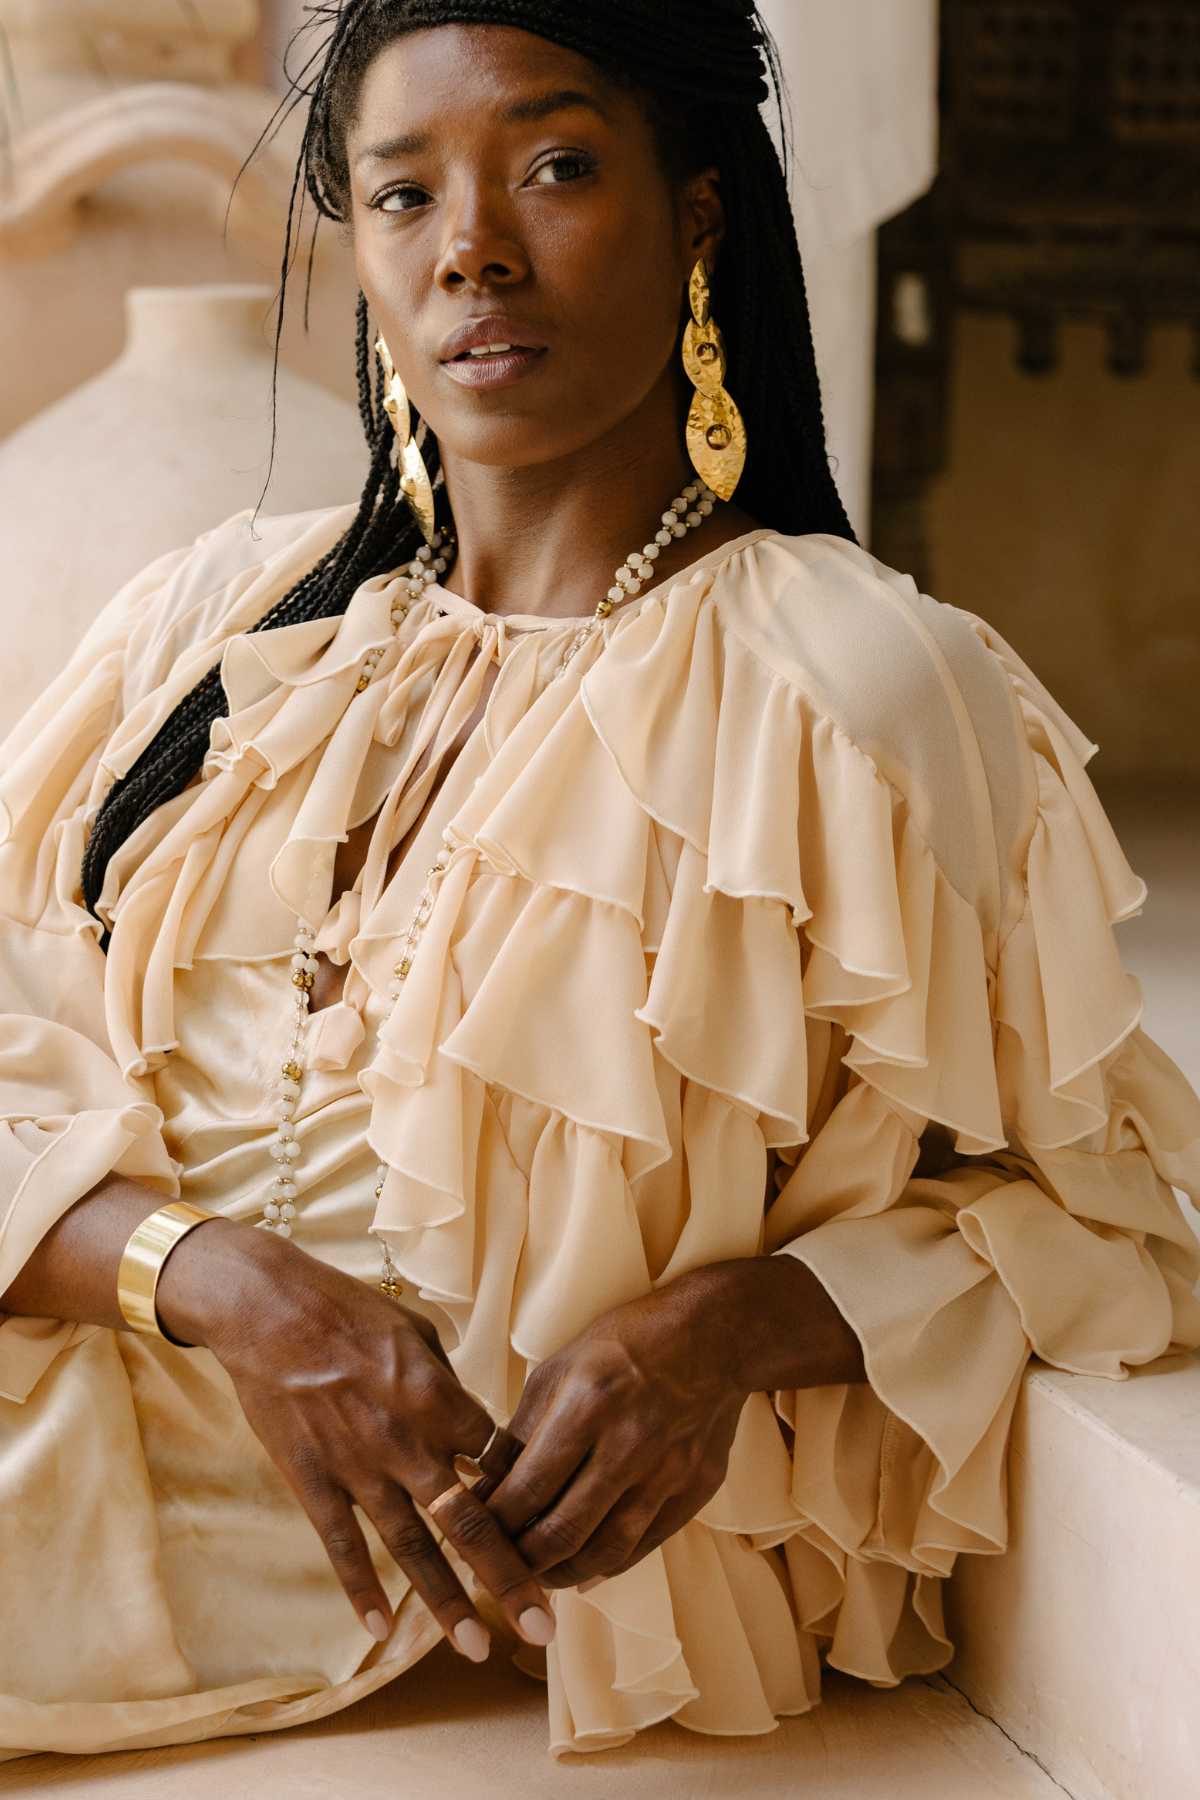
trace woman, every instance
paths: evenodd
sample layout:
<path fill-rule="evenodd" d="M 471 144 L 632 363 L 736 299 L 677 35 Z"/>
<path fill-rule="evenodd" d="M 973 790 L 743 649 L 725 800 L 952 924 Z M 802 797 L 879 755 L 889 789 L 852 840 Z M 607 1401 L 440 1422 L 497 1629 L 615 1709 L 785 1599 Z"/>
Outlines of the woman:
<path fill-rule="evenodd" d="M 497 1636 L 548 1683 L 553 1750 L 603 1749 L 668 1716 L 701 1732 L 756 1733 L 820 1700 L 820 1659 L 880 1685 L 948 1662 L 941 1589 L 958 1553 L 1004 1550 L 1007 1433 L 1028 1357 L 1111 1378 L 1200 1339 L 1199 1252 L 1168 1183 L 1197 1190 L 1198 1101 L 1146 1037 L 1109 928 L 1143 900 L 1081 769 L 1091 747 L 998 638 L 857 547 L 828 472 L 801 272 L 781 169 L 759 112 L 768 50 L 750 0 L 595 8 L 574 0 L 361 0 L 334 10 L 311 94 L 302 173 L 322 212 L 345 223 L 360 280 L 358 382 L 373 463 L 361 504 L 269 521 L 255 538 L 240 515 L 131 581 L 8 746 L 2 858 L 6 1211 L 0 1246 L 0 1500 L 7 1595 L 0 1678 L 5 1753 L 146 1746 L 285 1727 L 335 1710 L 398 1675 L 443 1638 L 478 1660 Z"/>

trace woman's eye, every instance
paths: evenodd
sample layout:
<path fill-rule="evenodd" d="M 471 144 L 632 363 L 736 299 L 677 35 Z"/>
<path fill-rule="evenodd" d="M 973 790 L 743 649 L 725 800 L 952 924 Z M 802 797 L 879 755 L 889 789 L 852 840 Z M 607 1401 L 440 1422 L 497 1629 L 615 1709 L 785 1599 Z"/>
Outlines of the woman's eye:
<path fill-rule="evenodd" d="M 541 185 L 558 185 L 560 180 L 567 181 L 580 178 L 584 174 L 591 173 L 596 167 L 595 159 L 588 154 L 577 153 L 561 153 L 552 157 L 535 171 L 532 181 Z M 553 171 L 561 171 L 565 168 L 566 172 L 561 177 L 556 173 L 552 179 L 543 181 L 542 177 Z"/>
<path fill-rule="evenodd" d="M 409 184 L 389 190 L 372 203 L 377 210 L 394 212 L 399 211 L 413 210 L 415 206 L 421 204 L 424 197 L 423 190 Z M 393 200 L 401 201 L 408 195 L 417 196 L 412 205 L 400 204 L 393 207 L 387 203 Z"/>
<path fill-rule="evenodd" d="M 559 185 L 567 181 L 578 179 L 594 170 L 596 166 L 595 158 L 583 152 L 558 153 L 539 166 L 531 179 L 536 185 Z M 414 210 L 426 202 L 428 195 L 415 184 L 403 184 L 388 190 L 371 204 L 377 210 L 394 213 Z"/>

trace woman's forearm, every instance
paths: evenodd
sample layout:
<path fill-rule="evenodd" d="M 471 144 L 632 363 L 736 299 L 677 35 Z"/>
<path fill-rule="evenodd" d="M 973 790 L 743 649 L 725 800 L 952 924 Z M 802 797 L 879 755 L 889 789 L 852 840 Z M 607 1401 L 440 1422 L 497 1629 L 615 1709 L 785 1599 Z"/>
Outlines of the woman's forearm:
<path fill-rule="evenodd" d="M 0 1310 L 8 1313 L 90 1323 L 121 1330 L 130 1329 L 117 1303 L 117 1272 L 127 1240 L 138 1225 L 165 1202 L 162 1195 L 138 1183 L 111 1175 L 69 1208 L 48 1231 L 0 1299 Z M 212 1346 L 250 1300 L 250 1283 L 265 1259 L 291 1247 L 245 1223 L 222 1217 L 207 1221 L 188 1232 L 168 1254 L 157 1285 L 156 1303 L 162 1327 L 185 1343 Z"/>
<path fill-rule="evenodd" d="M 703 1330 L 721 1333 L 733 1381 L 750 1393 L 866 1380 L 861 1342 L 820 1281 L 804 1263 L 789 1255 L 769 1255 L 712 1264 L 681 1277 L 672 1287 L 684 1287 L 686 1299 Z"/>

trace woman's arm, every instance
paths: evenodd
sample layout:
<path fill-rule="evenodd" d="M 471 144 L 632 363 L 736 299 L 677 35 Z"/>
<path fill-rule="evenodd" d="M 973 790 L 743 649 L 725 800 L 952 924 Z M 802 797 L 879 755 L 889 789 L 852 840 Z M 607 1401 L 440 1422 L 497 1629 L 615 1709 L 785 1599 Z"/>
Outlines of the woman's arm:
<path fill-rule="evenodd" d="M 79 1199 L 52 1225 L 0 1299 L 0 1309 L 17 1315 L 77 1321 L 120 1330 L 131 1330 L 117 1302 L 117 1273 L 125 1245 L 135 1228 L 163 1203 L 163 1196 L 138 1182 L 110 1174 Z M 254 1281 L 260 1278 L 265 1257 L 279 1250 L 279 1240 L 244 1223 L 221 1216 L 190 1232 L 170 1252 L 159 1279 L 155 1302 L 165 1331 L 192 1346 L 214 1347 L 236 1324 Z"/>
<path fill-rule="evenodd" d="M 254 605 L 246 573 L 239 514 L 222 530 L 149 566 L 115 597 L 56 681 L 7 741 L 0 780 L 0 1301 L 0 1401 L 29 1404 L 39 1382 L 86 1380 L 95 1360 L 113 1356 L 115 1340 L 80 1333 L 71 1321 L 125 1331 L 116 1296 L 119 1259 L 135 1226 L 179 1190 L 151 1082 L 127 1072 L 143 1059 L 115 1053 L 105 1005 L 107 970 L 78 890 L 88 825 L 113 773 L 216 656 L 243 602 Z M 188 1233 L 165 1260 L 157 1294 L 165 1330 L 220 1361 L 248 1423 L 305 1509 L 363 1626 L 381 1639 L 390 1633 L 390 1603 L 354 1508 L 361 1507 L 412 1585 L 465 1656 L 487 1655 L 487 1632 L 419 1507 L 454 1490 L 435 1522 L 527 1639 L 544 1644 L 554 1632 L 541 1589 L 487 1510 L 455 1485 L 454 1456 L 479 1454 L 493 1436 L 491 1417 L 456 1381 L 430 1325 L 369 1286 L 247 1223 L 221 1218 Z M 145 1355 L 185 1356 L 154 1340 L 143 1340 Z"/>
<path fill-rule="evenodd" d="M 682 1277 L 674 1285 L 699 1331 L 719 1333 L 725 1345 L 731 1381 L 745 1394 L 866 1380 L 861 1342 L 813 1271 L 790 1256 L 760 1256 L 710 1265 Z"/>
<path fill-rule="evenodd" d="M 371 1517 L 386 1545 L 462 1653 L 477 1661 L 487 1654 L 488 1635 L 437 1543 L 413 1507 L 454 1486 L 454 1453 L 477 1454 L 492 1434 L 492 1421 L 458 1384 L 428 1323 L 278 1237 L 241 1221 L 218 1216 L 186 1234 L 168 1254 L 159 1278 L 155 1301 L 163 1328 L 188 1345 L 209 1348 L 229 1374 L 249 1423 L 308 1513 L 353 1606 L 371 1634 L 383 1640 L 390 1632 L 390 1607 L 351 1505 L 356 1502 Z M 47 1232 L 0 1299 L 1 1306 L 27 1316 L 64 1318 L 128 1331 L 116 1297 L 118 1265 L 128 1236 L 162 1199 L 140 1183 L 109 1176 L 67 1210 Z M 438 1519 L 442 1529 L 526 1638 L 544 1644 L 554 1629 L 540 1588 L 493 1518 L 465 1492 Z"/>
<path fill-rule="evenodd" d="M 732 1332 L 730 1344 L 739 1380 L 748 1393 L 796 1389 L 867 1380 L 862 1342 L 826 1287 L 812 1270 L 792 1256 L 774 1255 L 717 1263 L 684 1277 L 703 1316 Z M 943 1175 L 965 1161 L 954 1152 L 951 1133 L 936 1125 L 928 1127 L 920 1139 L 913 1178 Z M 767 1211 L 776 1194 L 777 1151 L 768 1152 Z"/>

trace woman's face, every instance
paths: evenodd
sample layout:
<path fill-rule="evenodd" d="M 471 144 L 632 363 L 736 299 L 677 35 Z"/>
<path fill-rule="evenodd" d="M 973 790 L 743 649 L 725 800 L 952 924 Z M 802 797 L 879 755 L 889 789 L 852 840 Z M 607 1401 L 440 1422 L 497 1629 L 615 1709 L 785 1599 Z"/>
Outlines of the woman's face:
<path fill-rule="evenodd" d="M 449 455 L 513 469 L 558 460 L 611 433 L 663 384 L 677 394 L 676 352 L 688 274 L 702 249 L 712 265 L 720 226 L 720 203 L 712 171 L 674 188 L 660 167 L 649 125 L 633 97 L 607 83 L 587 59 L 518 28 L 456 25 L 423 30 L 395 38 L 368 65 L 346 146 L 351 185 L 351 224 L 358 278 L 411 398 Z M 450 334 L 479 322 L 485 341 L 526 347 L 510 355 L 466 356 Z"/>

